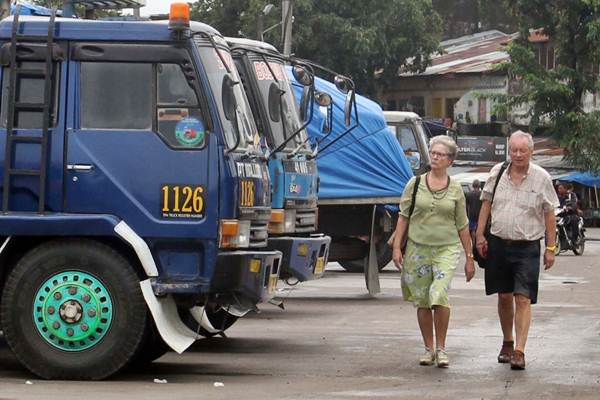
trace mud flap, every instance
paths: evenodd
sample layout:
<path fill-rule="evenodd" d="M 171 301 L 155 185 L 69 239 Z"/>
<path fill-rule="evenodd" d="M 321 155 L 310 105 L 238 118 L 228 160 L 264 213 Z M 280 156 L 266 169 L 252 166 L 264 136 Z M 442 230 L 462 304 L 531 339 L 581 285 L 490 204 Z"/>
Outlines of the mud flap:
<path fill-rule="evenodd" d="M 194 319 L 203 328 L 208 332 L 212 334 L 219 334 L 222 330 L 214 327 L 205 312 L 205 308 L 202 306 L 195 306 L 189 309 L 191 315 Z M 228 306 L 226 311 L 233 316 L 240 318 L 246 315 L 251 309 L 242 310 L 237 307 L 233 306 Z"/>
<path fill-rule="evenodd" d="M 380 293 L 380 287 L 378 263 L 376 247 L 374 241 L 376 210 L 376 205 L 373 205 L 372 220 L 369 244 L 369 250 L 368 255 L 365 259 L 364 271 L 366 284 L 369 294 L 373 295 L 379 293 Z"/>
<path fill-rule="evenodd" d="M 171 295 L 159 298 L 155 296 L 151 285 L 150 278 L 140 282 L 143 295 L 154 320 L 157 328 L 163 340 L 175 351 L 180 354 L 188 348 L 199 336 L 187 327 L 181 320 L 177 311 L 177 307 Z"/>

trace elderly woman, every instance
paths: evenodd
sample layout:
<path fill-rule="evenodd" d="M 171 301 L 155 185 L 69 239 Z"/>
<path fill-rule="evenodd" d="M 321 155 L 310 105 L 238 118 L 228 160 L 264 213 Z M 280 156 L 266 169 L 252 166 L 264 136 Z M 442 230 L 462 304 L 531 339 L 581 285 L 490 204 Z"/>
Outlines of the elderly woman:
<path fill-rule="evenodd" d="M 451 138 L 444 136 L 436 136 L 430 140 L 431 171 L 421 176 L 416 192 L 415 203 L 411 216 L 409 214 L 416 180 L 413 176 L 406 186 L 400 202 L 400 212 L 393 247 L 393 260 L 398 269 L 402 270 L 401 279 L 404 300 L 412 302 L 417 309 L 417 317 L 426 351 L 420 359 L 420 365 L 436 365 L 442 368 L 449 367 L 449 360 L 445 349 L 450 313 L 448 298 L 449 287 L 459 260 L 461 244 L 466 257 L 465 272 L 467 283 L 471 280 L 475 273 L 468 219 L 466 213 L 465 198 L 460 183 L 451 179 L 447 172 L 457 153 L 457 145 Z M 408 234 L 405 254 L 401 253 L 401 243 Z M 434 326 L 435 328 L 435 348 L 434 345 Z"/>

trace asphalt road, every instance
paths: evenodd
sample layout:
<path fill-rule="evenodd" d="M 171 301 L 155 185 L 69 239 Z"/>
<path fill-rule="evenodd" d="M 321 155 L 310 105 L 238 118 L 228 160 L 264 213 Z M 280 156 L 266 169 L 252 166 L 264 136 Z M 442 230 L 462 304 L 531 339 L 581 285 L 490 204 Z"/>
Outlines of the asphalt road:
<path fill-rule="evenodd" d="M 228 331 L 228 338 L 215 338 L 197 342 L 191 350 L 181 355 L 169 353 L 143 370 L 129 371 L 102 382 L 39 381 L 20 366 L 4 342 L 0 338 L 0 399 L 245 399 L 400 399 L 600 399 L 600 242 L 590 240 L 583 257 L 565 254 L 558 257 L 555 267 L 541 276 L 539 304 L 534 306 L 532 327 L 526 351 L 527 367 L 526 371 L 511 371 L 507 365 L 497 364 L 496 357 L 502 339 L 496 316 L 496 298 L 484 296 L 481 269 L 471 283 L 465 283 L 462 271 L 456 275 L 451 292 L 452 314 L 447 344 L 451 364 L 448 370 L 419 366 L 417 360 L 423 349 L 413 306 L 401 300 L 399 274 L 388 266 L 381 275 L 382 293 L 374 298 L 367 296 L 362 275 L 346 273 L 331 263 L 324 278 L 317 281 L 279 289 L 279 296 L 284 299 L 285 310 L 265 305 L 261 312 L 239 321 Z M 600 239 L 600 230 L 593 230 L 591 235 Z M 167 383 L 153 383 L 156 378 Z"/>

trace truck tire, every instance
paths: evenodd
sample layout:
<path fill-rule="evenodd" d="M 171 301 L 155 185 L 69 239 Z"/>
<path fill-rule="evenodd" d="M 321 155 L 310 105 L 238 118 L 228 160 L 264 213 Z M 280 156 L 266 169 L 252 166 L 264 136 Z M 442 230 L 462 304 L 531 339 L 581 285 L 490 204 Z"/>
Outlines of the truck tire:
<path fill-rule="evenodd" d="M 213 333 L 208 331 L 199 325 L 195 318 L 191 315 L 189 311 L 185 309 L 179 308 L 180 317 L 187 327 L 205 338 L 209 338 L 224 332 L 232 326 L 239 318 L 229 313 L 222 307 L 215 308 L 208 306 L 205 309 L 205 314 L 213 327 L 220 330 L 220 332 Z"/>
<path fill-rule="evenodd" d="M 168 344 L 161 337 L 153 321 L 147 324 L 146 331 L 138 350 L 130 362 L 128 368 L 138 368 L 143 367 L 153 362 L 161 357 L 171 350 Z"/>
<path fill-rule="evenodd" d="M 47 242 L 29 251 L 9 274 L 2 295 L 0 318 L 7 342 L 20 362 L 33 373 L 44 379 L 77 380 L 99 380 L 114 374 L 126 365 L 138 350 L 148 322 L 147 309 L 134 268 L 123 256 L 108 246 L 91 240 L 71 239 Z"/>
<path fill-rule="evenodd" d="M 392 259 L 392 249 L 387 245 L 386 241 L 380 241 L 376 246 L 377 258 L 377 262 L 379 271 L 383 270 Z M 359 260 L 345 261 L 341 261 L 340 264 L 346 271 L 351 272 L 364 272 L 364 258 Z"/>

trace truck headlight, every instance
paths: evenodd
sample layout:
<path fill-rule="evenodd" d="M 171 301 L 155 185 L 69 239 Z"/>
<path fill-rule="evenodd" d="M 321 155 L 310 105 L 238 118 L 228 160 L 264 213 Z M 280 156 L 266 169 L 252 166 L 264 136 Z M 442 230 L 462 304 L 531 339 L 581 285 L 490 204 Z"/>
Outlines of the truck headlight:
<path fill-rule="evenodd" d="M 295 232 L 296 220 L 296 211 L 294 210 L 273 209 L 271 213 L 271 218 L 268 227 L 268 232 L 274 234 L 291 233 Z"/>
<path fill-rule="evenodd" d="M 250 228 L 251 224 L 250 221 L 230 220 L 220 220 L 219 239 L 219 248 L 247 248 L 250 244 Z"/>

